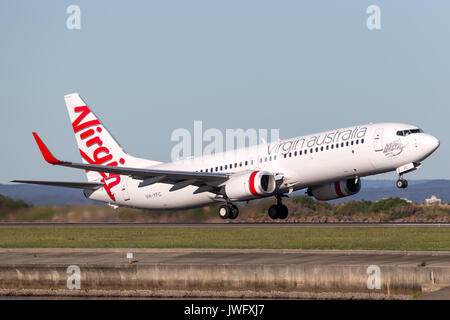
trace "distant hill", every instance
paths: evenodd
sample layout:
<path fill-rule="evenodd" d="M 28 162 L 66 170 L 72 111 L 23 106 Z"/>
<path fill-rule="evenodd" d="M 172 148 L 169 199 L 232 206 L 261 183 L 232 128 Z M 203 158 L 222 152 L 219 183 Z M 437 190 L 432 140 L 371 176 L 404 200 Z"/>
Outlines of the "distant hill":
<path fill-rule="evenodd" d="M 98 202 L 87 199 L 84 195 L 82 190 L 76 189 L 57 187 L 33 185 L 21 184 L 0 184 L 0 194 L 11 198 L 15 200 L 24 200 L 27 204 L 36 205 L 65 205 L 88 204 L 94 204 Z"/>
<path fill-rule="evenodd" d="M 388 198 L 392 198 L 396 197 L 409 199 L 414 202 L 425 202 L 425 198 L 430 198 L 431 194 L 439 198 L 444 202 L 450 202 L 450 180 L 440 180 L 408 180 L 408 188 L 404 189 L 398 189 L 395 185 L 395 180 L 362 180 L 362 187 L 360 192 L 353 196 L 333 201 L 335 202 L 339 202 L 351 200 L 369 200 L 373 201 Z"/>
<path fill-rule="evenodd" d="M 369 180 L 363 179 L 361 191 L 357 194 L 353 196 L 331 201 L 331 203 L 346 202 L 352 200 L 367 200 L 376 201 L 384 198 L 395 197 L 406 198 L 415 202 L 423 202 L 432 195 L 435 195 L 444 202 L 450 202 L 450 180 L 408 180 L 409 184 L 408 189 L 398 189 L 395 185 L 395 180 Z M 82 191 L 78 189 L 20 184 L 0 184 L 0 194 L 11 198 L 15 200 L 24 200 L 26 203 L 34 205 L 64 205 L 87 204 L 98 204 L 98 202 L 86 199 Z M 304 190 L 293 193 L 299 195 L 304 194 Z"/>
<path fill-rule="evenodd" d="M 347 202 L 353 200 L 366 200 L 375 201 L 387 198 L 393 198 L 397 197 L 401 198 L 405 198 L 414 202 L 422 203 L 433 194 L 445 202 L 450 202 L 450 180 L 439 179 L 433 180 L 408 180 L 408 188 L 404 189 L 398 189 L 395 184 L 396 180 L 374 180 L 362 179 L 361 183 L 362 183 L 361 191 L 356 195 L 330 201 L 330 203 L 338 203 Z M 304 194 L 305 190 L 294 192 L 294 195 L 300 195 Z"/>

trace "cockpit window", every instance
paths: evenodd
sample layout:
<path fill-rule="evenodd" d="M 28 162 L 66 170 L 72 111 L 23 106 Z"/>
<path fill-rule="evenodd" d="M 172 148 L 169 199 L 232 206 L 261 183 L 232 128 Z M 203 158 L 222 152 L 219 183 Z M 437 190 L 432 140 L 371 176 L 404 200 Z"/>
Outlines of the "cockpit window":
<path fill-rule="evenodd" d="M 397 131 L 397 135 L 402 136 L 408 136 L 410 134 L 419 133 L 423 133 L 423 130 L 416 128 L 418 129 L 413 129 L 403 130 Z"/>

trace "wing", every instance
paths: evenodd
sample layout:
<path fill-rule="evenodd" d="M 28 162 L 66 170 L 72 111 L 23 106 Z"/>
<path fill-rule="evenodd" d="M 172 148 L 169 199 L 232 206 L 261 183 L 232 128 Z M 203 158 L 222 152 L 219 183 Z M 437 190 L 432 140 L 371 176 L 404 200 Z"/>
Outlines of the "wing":
<path fill-rule="evenodd" d="M 37 134 L 33 131 L 33 135 L 44 158 L 50 164 L 81 169 L 92 171 L 130 176 L 135 179 L 142 180 L 139 187 L 147 186 L 156 183 L 168 183 L 174 185 L 169 191 L 175 191 L 190 185 L 200 186 L 195 193 L 210 191 L 229 179 L 230 174 L 214 173 L 205 173 L 189 171 L 181 171 L 163 170 L 139 168 L 119 167 L 70 162 L 66 161 L 61 161 L 54 157 Z"/>
<path fill-rule="evenodd" d="M 9 182 L 21 183 L 34 184 L 40 185 L 57 186 L 74 188 L 85 189 L 90 189 L 94 190 L 103 187 L 104 183 L 90 182 L 73 182 L 51 181 L 45 181 L 25 180 L 13 180 Z"/>

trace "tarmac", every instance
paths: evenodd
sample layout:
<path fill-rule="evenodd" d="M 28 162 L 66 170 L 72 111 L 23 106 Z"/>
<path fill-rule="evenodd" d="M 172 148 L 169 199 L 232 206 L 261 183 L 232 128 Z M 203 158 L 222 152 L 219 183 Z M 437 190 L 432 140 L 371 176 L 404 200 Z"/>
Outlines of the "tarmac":
<path fill-rule="evenodd" d="M 150 228 L 155 227 L 166 227 L 170 228 L 175 227 L 206 228 L 279 228 L 324 227 L 324 228 L 331 227 L 450 227 L 450 223 L 407 223 L 403 222 L 395 223 L 371 223 L 347 222 L 325 223 L 293 223 L 281 221 L 277 222 L 260 223 L 246 222 L 224 221 L 225 222 L 201 223 L 159 223 L 137 222 L 0 222 L 0 228 L 23 227 L 146 227 Z"/>
<path fill-rule="evenodd" d="M 53 264 L 109 264 L 113 265 L 130 262 L 126 259 L 126 253 L 133 253 L 133 264 L 140 264 L 209 264 L 213 265 L 226 264 L 281 264 L 285 265 L 292 264 L 352 265 L 417 266 L 425 261 L 428 267 L 450 267 L 450 251 L 411 251 L 367 250 L 308 250 L 286 249 L 141 249 L 137 248 L 123 249 L 78 249 L 64 248 L 44 249 L 38 248 L 36 249 L 0 249 L 0 265 Z"/>

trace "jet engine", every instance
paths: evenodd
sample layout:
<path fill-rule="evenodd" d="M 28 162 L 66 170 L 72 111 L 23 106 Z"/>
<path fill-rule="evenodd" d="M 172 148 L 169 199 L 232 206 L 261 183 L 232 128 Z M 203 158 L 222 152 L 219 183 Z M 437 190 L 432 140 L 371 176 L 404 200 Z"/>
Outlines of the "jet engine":
<path fill-rule="evenodd" d="M 226 196 L 230 199 L 235 200 L 242 200 L 251 199 L 260 196 L 266 196 L 271 194 L 275 191 L 276 187 L 276 183 L 275 178 L 273 174 L 265 171 L 253 171 L 253 172 L 236 175 L 232 176 L 226 183 L 224 187 Z"/>
<path fill-rule="evenodd" d="M 313 187 L 308 188 L 307 193 L 308 195 L 313 196 L 318 200 L 324 201 L 329 200 L 340 198 L 348 196 L 353 195 L 359 192 L 361 188 L 361 183 L 360 179 L 356 178 L 341 180 L 335 182 Z"/>

